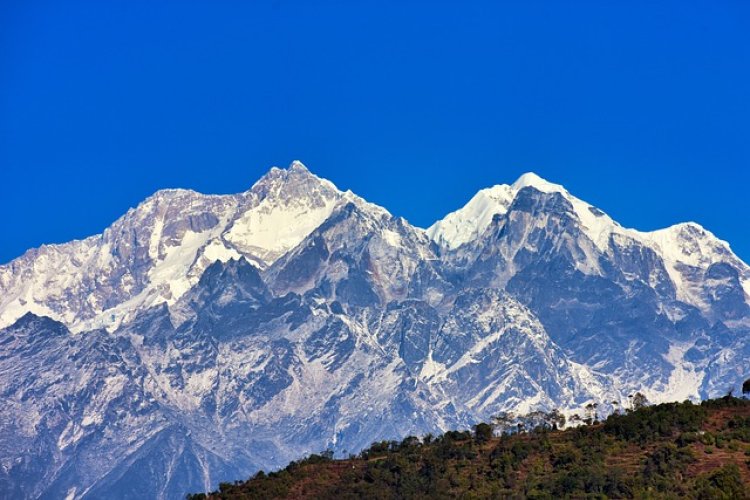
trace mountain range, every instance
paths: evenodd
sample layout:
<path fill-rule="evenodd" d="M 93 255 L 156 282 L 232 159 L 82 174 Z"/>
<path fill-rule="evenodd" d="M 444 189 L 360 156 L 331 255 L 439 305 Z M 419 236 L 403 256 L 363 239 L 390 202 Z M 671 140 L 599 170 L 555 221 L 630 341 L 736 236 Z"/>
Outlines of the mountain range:
<path fill-rule="evenodd" d="M 602 409 L 628 405 L 629 396 L 639 391 L 655 402 L 714 397 L 741 386 L 750 352 L 750 268 L 733 253 L 728 244 L 693 222 L 650 232 L 624 228 L 599 209 L 529 172 L 511 184 L 482 189 L 464 206 L 425 230 L 313 174 L 298 161 L 286 169 L 273 168 L 244 194 L 206 195 L 187 190 L 160 190 L 97 235 L 78 241 L 35 248 L 0 268 L 0 460 L 0 491 L 5 498 L 183 498 L 187 492 L 214 490 L 219 482 L 244 478 L 259 469 L 274 469 L 309 453 L 329 449 L 339 456 L 359 451 L 374 441 L 467 427 L 503 412 L 576 411 L 594 402 Z"/>

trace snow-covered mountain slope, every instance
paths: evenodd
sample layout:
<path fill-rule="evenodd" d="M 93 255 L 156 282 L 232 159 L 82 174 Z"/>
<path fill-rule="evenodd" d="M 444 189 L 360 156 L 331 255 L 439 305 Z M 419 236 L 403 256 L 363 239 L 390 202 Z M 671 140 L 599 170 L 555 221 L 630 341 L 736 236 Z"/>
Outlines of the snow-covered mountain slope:
<path fill-rule="evenodd" d="M 568 199 L 573 199 L 562 186 L 548 182 L 537 175 L 530 172 L 524 174 L 511 185 L 503 184 L 480 190 L 464 207 L 449 214 L 441 220 L 437 221 L 427 229 L 427 234 L 442 247 L 449 249 L 455 249 L 464 244 L 471 242 L 482 234 L 491 223 L 494 216 L 505 214 L 520 190 L 526 187 L 532 187 L 537 190 L 547 193 L 556 192 L 565 194 Z M 576 208 L 582 208 L 586 206 L 579 199 Z M 579 210 L 579 216 L 587 217 L 584 210 Z"/>
<path fill-rule="evenodd" d="M 735 287 L 735 293 L 729 300 L 735 301 L 735 306 L 745 301 L 750 294 L 750 268 L 731 251 L 728 243 L 715 237 L 712 233 L 695 223 L 683 223 L 661 230 L 645 233 L 637 233 L 641 241 L 650 246 L 661 256 L 676 288 L 678 299 L 709 312 L 718 300 L 726 301 L 729 297 L 721 297 L 714 293 L 719 281 L 726 281 L 729 286 L 739 284 L 741 289 Z"/>
<path fill-rule="evenodd" d="M 702 288 L 712 266 L 723 263 L 737 271 L 737 278 L 745 296 L 750 296 L 750 268 L 731 251 L 729 244 L 719 239 L 696 223 L 681 223 L 664 229 L 648 232 L 625 228 L 613 220 L 601 210 L 573 196 L 562 186 L 547 181 L 532 173 L 526 173 L 511 185 L 499 185 L 479 191 L 464 207 L 450 214 L 427 229 L 427 233 L 443 250 L 452 251 L 479 238 L 492 223 L 493 217 L 505 215 L 522 188 L 530 188 L 545 193 L 558 193 L 571 205 L 577 226 L 595 246 L 599 252 L 611 255 L 615 246 L 633 244 L 647 247 L 655 251 L 663 261 L 680 300 L 706 311 L 710 309 L 712 301 L 709 292 Z M 743 297 L 736 297 L 743 302 Z"/>
<path fill-rule="evenodd" d="M 0 326 L 7 326 L 27 312 L 47 316 L 62 322 L 75 331 L 97 328 L 113 329 L 139 311 L 162 302 L 172 304 L 197 282 L 205 268 L 212 263 L 242 256 L 264 268 L 297 244 L 326 219 L 337 205 L 358 198 L 352 194 L 339 191 L 332 183 L 314 176 L 299 162 L 293 162 L 288 170 L 273 168 L 248 191 L 237 195 L 205 195 L 185 190 L 166 190 L 158 192 L 122 217 L 100 235 L 60 245 L 48 245 L 29 251 L 20 258 L 0 267 Z"/>
<path fill-rule="evenodd" d="M 466 427 L 504 411 L 563 410 L 573 412 L 592 401 L 605 406 L 639 390 L 655 401 L 714 396 L 748 378 L 743 361 L 750 353 L 750 308 L 747 294 L 748 268 L 726 244 L 693 223 L 647 233 L 621 227 L 600 210 L 572 196 L 563 188 L 527 173 L 514 183 L 480 191 L 466 206 L 424 231 L 315 175 L 296 161 L 287 169 L 273 169 L 244 194 L 213 196 L 182 190 L 159 191 L 96 237 L 34 250 L 0 268 L 0 442 L 0 493 L 28 498 L 183 498 L 186 492 L 206 489 L 326 448 L 345 455 L 378 440 Z"/>
<path fill-rule="evenodd" d="M 427 234 L 442 247 L 454 249 L 475 239 L 488 227 L 495 215 L 501 215 L 505 213 L 515 194 L 513 187 L 508 185 L 498 185 L 490 188 L 482 189 L 462 208 L 450 214 L 427 229 Z"/>
<path fill-rule="evenodd" d="M 716 343 L 716 327 L 727 328 L 737 338 L 742 338 L 748 330 L 750 311 L 746 289 L 748 266 L 735 256 L 726 244 L 695 224 L 682 224 L 664 230 L 647 233 L 623 228 L 599 210 L 575 198 L 561 187 L 542 180 L 532 174 L 526 174 L 512 186 L 503 188 L 514 193 L 511 202 L 498 207 L 487 226 L 473 230 L 478 235 L 459 245 L 441 244 L 440 222 L 429 231 L 436 243 L 442 245 L 441 258 L 446 272 L 476 285 L 504 288 L 529 306 L 542 322 L 554 341 L 566 348 L 575 361 L 611 374 L 624 390 L 644 390 L 655 399 L 668 400 L 683 395 L 699 397 L 719 383 L 701 375 L 714 362 L 725 364 L 724 359 L 712 360 L 706 349 L 693 349 L 693 343 Z M 448 217 L 462 217 L 460 210 Z"/>
<path fill-rule="evenodd" d="M 0 427 L 3 459 L 10 466 L 0 473 L 4 491 L 28 492 L 45 497 L 131 497 L 123 477 L 137 480 L 142 487 L 137 493 L 160 498 L 182 498 L 187 487 L 200 490 L 260 466 L 278 466 L 303 454 L 329 448 L 341 454 L 362 448 L 374 440 L 464 427 L 504 410 L 564 408 L 616 397 L 607 387 L 606 379 L 568 361 L 528 310 L 498 290 L 479 290 L 463 294 L 444 314 L 418 299 L 389 301 L 380 316 L 360 301 L 339 302 L 352 296 L 317 286 L 300 295 L 272 296 L 256 268 L 243 259 L 212 264 L 196 286 L 179 299 L 196 313 L 180 326 L 173 325 L 165 305 L 154 306 L 110 335 L 102 330 L 71 335 L 61 323 L 29 315 L 1 333 L 6 354 L 0 361 L 0 376 L 13 376 L 15 381 L 4 386 L 4 421 L 14 424 Z M 25 377 L 20 374 L 31 363 L 49 364 L 54 370 Z M 13 434 L 22 432 L 30 447 L 14 448 Z M 357 276 L 355 266 L 346 275 Z M 103 453 L 112 459 L 99 461 Z"/>
<path fill-rule="evenodd" d="M 160 301 L 170 301 L 182 294 L 191 285 L 190 272 L 201 275 L 199 254 L 211 239 L 220 235 L 222 226 L 228 223 L 238 208 L 241 197 L 225 196 L 208 196 L 184 190 L 166 190 L 159 192 L 128 212 L 100 235 L 60 245 L 50 245 L 29 251 L 21 257 L 0 268 L 0 325 L 8 325 L 27 311 L 45 315 L 61 321 L 74 328 L 83 329 L 118 324 L 132 308 Z M 218 258 L 225 257 L 229 250 L 215 245 L 208 251 Z"/>
<path fill-rule="evenodd" d="M 274 168 L 253 187 L 252 191 L 257 197 L 257 201 L 236 218 L 224 235 L 225 240 L 236 247 L 244 255 L 253 255 L 259 260 L 261 265 L 266 266 L 295 246 L 328 217 L 342 197 L 342 193 L 329 181 L 315 177 L 299 162 L 293 162 L 288 170 Z"/>

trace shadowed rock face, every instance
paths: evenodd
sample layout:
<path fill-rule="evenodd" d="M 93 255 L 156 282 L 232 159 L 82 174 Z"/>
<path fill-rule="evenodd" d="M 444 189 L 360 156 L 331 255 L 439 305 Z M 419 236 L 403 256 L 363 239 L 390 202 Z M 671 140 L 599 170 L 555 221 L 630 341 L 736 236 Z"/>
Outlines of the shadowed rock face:
<path fill-rule="evenodd" d="M 750 273 L 725 245 L 697 225 L 688 224 L 649 234 L 625 229 L 559 187 L 528 174 L 511 186 L 495 186 L 426 232 L 349 193 L 343 193 L 295 163 L 289 170 L 274 169 L 245 194 L 211 197 L 187 191 L 161 191 L 127 214 L 99 237 L 32 251 L 0 269 L 0 398 L 0 491 L 9 496 L 55 498 L 183 498 L 187 491 L 201 491 L 330 447 L 338 454 L 354 452 L 374 441 L 465 427 L 503 411 L 577 410 L 589 402 L 627 401 L 627 394 L 642 390 L 654 401 L 720 395 L 748 376 L 740 370 L 750 353 L 750 313 L 745 292 Z"/>

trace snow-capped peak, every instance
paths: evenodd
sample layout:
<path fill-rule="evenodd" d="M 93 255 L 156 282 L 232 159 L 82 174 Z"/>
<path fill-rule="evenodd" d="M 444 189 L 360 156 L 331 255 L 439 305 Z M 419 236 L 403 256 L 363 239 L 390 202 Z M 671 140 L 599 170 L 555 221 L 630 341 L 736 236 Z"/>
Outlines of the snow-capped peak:
<path fill-rule="evenodd" d="M 721 240 L 695 222 L 676 224 L 667 228 L 649 232 L 640 231 L 623 227 L 602 211 L 572 195 L 561 185 L 550 182 L 531 172 L 522 175 L 511 185 L 499 185 L 479 191 L 465 206 L 432 225 L 427 231 L 428 236 L 442 248 L 453 250 L 481 236 L 491 223 L 493 216 L 506 214 L 520 190 L 530 187 L 545 193 L 559 193 L 570 203 L 584 233 L 601 255 L 614 251 L 610 246 L 613 237 L 620 242 L 631 242 L 651 249 L 661 256 L 679 299 L 702 309 L 708 308 L 703 298 L 700 279 L 693 278 L 691 269 L 707 270 L 712 264 L 724 261 L 740 271 L 740 279 L 746 294 L 750 297 L 750 268 L 731 251 L 729 244 Z"/>
<path fill-rule="evenodd" d="M 573 196 L 561 185 L 550 182 L 530 171 L 522 175 L 511 185 L 503 184 L 480 190 L 463 208 L 449 214 L 443 219 L 432 225 L 426 232 L 437 244 L 450 249 L 455 249 L 479 236 L 490 225 L 493 216 L 505 214 L 518 193 L 525 188 L 530 187 L 545 193 L 560 193 L 572 204 L 577 215 L 590 234 L 592 240 L 601 248 L 605 248 L 611 227 L 617 225 L 610 218 L 590 205 Z"/>
<path fill-rule="evenodd" d="M 46 315 L 63 322 L 74 330 L 103 327 L 113 328 L 134 311 L 162 302 L 173 303 L 198 280 L 204 269 L 213 262 L 243 256 L 260 267 L 266 266 L 295 246 L 324 221 L 346 196 L 331 182 L 313 175 L 300 161 L 294 161 L 287 169 L 272 168 L 246 192 L 232 195 L 206 195 L 186 189 L 161 189 L 132 209 L 100 235 L 60 245 L 41 247 L 0 268 L 0 327 L 8 325 L 28 311 Z M 94 293 L 90 293 L 91 283 L 105 283 Z M 23 275 L 16 271 L 20 268 L 27 270 Z"/>
<path fill-rule="evenodd" d="M 567 193 L 567 191 L 560 185 L 552 183 L 544 179 L 533 172 L 528 172 L 521 175 L 511 186 L 514 192 L 517 192 L 526 187 L 533 187 L 538 190 L 544 192 L 562 192 Z"/>
<path fill-rule="evenodd" d="M 334 208 L 344 195 L 334 184 L 313 174 L 299 161 L 295 161 L 286 169 L 273 168 L 253 186 L 247 195 L 250 199 L 247 207 L 234 222 L 229 230 L 224 234 L 224 238 L 242 253 L 253 255 L 265 265 L 269 265 L 288 250 L 295 246 L 311 232 L 330 216 Z"/>
<path fill-rule="evenodd" d="M 261 197 L 265 197 L 269 195 L 283 196 L 285 191 L 290 189 L 301 195 L 306 194 L 314 198 L 321 190 L 340 193 L 340 191 L 331 181 L 319 177 L 310 172 L 308 168 L 300 161 L 295 160 L 285 169 L 274 166 L 254 184 L 250 191 Z M 308 192 L 304 191 L 307 189 L 311 190 Z"/>

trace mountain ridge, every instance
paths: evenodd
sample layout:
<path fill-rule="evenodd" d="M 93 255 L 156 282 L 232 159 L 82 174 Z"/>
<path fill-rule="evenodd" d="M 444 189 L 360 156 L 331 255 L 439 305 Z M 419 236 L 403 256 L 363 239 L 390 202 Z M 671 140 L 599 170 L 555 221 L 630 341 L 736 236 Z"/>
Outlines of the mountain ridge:
<path fill-rule="evenodd" d="M 50 280 L 36 286 L 36 290 L 25 290 L 17 284 L 13 285 L 14 268 L 34 266 L 38 260 L 60 260 L 57 254 L 73 247 L 73 253 L 88 253 L 111 233 L 126 224 L 128 217 L 154 210 L 153 205 L 166 204 L 168 208 L 171 204 L 203 203 L 209 210 L 195 215 L 228 219 L 222 224 L 224 231 L 197 243 L 201 246 L 209 244 L 206 248 L 193 249 L 205 255 L 188 252 L 188 263 L 177 263 L 189 269 L 181 272 L 184 276 L 169 276 L 166 281 L 157 279 L 156 287 L 173 287 L 158 297 L 172 304 L 172 296 L 180 296 L 188 286 L 193 285 L 206 265 L 212 262 L 243 256 L 263 268 L 297 244 L 331 213 L 330 203 L 347 199 L 370 206 L 387 213 L 386 209 L 367 202 L 349 191 L 342 192 L 331 182 L 314 175 L 297 159 L 286 169 L 274 167 L 247 191 L 236 194 L 205 194 L 186 189 L 169 189 L 159 190 L 134 208 L 130 209 L 100 234 L 66 243 L 46 245 L 29 250 L 19 257 L 0 266 L 0 288 L 6 297 L 0 305 L 0 327 L 7 326 L 24 312 L 33 311 L 61 320 L 76 331 L 99 326 L 111 329 L 119 324 L 119 320 L 108 326 L 107 314 L 116 316 L 128 315 L 114 307 L 94 306 L 85 319 L 75 317 L 70 311 L 61 311 L 33 299 L 35 295 L 44 293 L 39 290 L 48 287 Z M 280 234 L 272 231 L 256 245 L 247 242 L 248 236 L 258 239 L 257 234 L 249 235 L 242 227 L 242 216 L 246 216 L 245 226 L 263 226 L 263 221 L 252 220 L 258 209 L 271 214 L 275 211 L 247 205 L 263 202 L 247 198 L 267 197 L 267 189 L 278 189 L 290 176 L 304 178 L 305 186 L 320 185 L 328 202 L 309 223 L 303 226 L 297 233 L 289 235 L 289 242 L 276 248 L 263 248 L 272 245 L 269 240 L 279 240 Z M 472 203 L 477 197 L 489 191 L 505 190 L 505 202 L 509 204 L 523 187 L 528 187 L 561 193 L 576 202 L 576 213 L 583 214 L 588 209 L 598 210 L 572 196 L 561 186 L 547 181 L 529 171 L 511 185 L 499 185 L 481 190 L 463 207 L 451 213 L 424 230 L 437 245 L 453 250 L 456 244 L 446 241 L 440 226 L 448 224 L 455 215 L 472 208 Z M 644 232 L 623 228 L 600 212 L 610 223 L 604 224 L 623 231 L 622 236 L 652 239 L 649 243 L 668 248 L 675 248 L 673 232 L 683 232 L 687 228 L 702 235 L 700 242 L 695 238 L 691 243 L 701 249 L 713 245 L 713 252 L 725 252 L 733 260 L 744 265 L 742 284 L 746 294 L 750 294 L 750 268 L 731 252 L 730 246 L 694 222 L 679 223 L 660 230 Z M 492 216 L 506 212 L 508 207 L 500 203 L 486 207 L 480 223 L 468 232 L 476 239 L 489 223 Z M 156 253 L 160 244 L 158 232 L 164 229 L 156 219 L 150 236 L 149 253 Z M 278 226 L 286 224 L 285 218 L 299 216 L 304 212 L 292 213 L 264 225 Z M 55 274 L 75 274 L 76 270 L 58 263 Z M 189 217 L 183 224 L 195 225 L 216 223 L 211 220 L 202 220 Z M 679 271 L 674 271 L 671 276 L 676 280 L 682 280 Z M 461 244 L 469 242 L 465 236 L 457 240 Z M 672 257 L 675 265 L 683 263 L 678 258 Z M 205 263 L 193 262 L 202 257 Z M 238 243 L 245 248 L 235 248 Z M 130 267 L 139 265 L 131 262 Z M 148 304 L 154 301 L 145 299 Z M 460 221 L 466 223 L 466 217 Z"/>
<path fill-rule="evenodd" d="M 464 428 L 503 412 L 576 411 L 590 403 L 609 410 L 638 390 L 655 402 L 712 397 L 742 383 L 741 360 L 750 354 L 750 308 L 745 287 L 747 266 L 706 232 L 690 224 L 677 228 L 680 259 L 612 224 L 590 225 L 606 215 L 538 177 L 524 175 L 503 210 L 488 208 L 470 241 L 455 247 L 440 244 L 424 230 L 294 164 L 288 169 L 273 169 L 243 194 L 208 196 L 177 190 L 154 194 L 98 236 L 0 267 L 0 395 L 9 402 L 0 417 L 0 489 L 36 491 L 40 497 L 128 497 L 127 484 L 138 481 L 150 497 L 183 498 L 182 486 L 207 492 L 220 481 L 262 468 L 279 467 L 305 453 L 329 448 L 339 455 L 359 450 L 376 440 Z M 112 449 L 123 457 L 80 473 L 76 464 L 91 463 Z M 26 453 L 12 446 L 20 428 L 24 436 Z"/>

